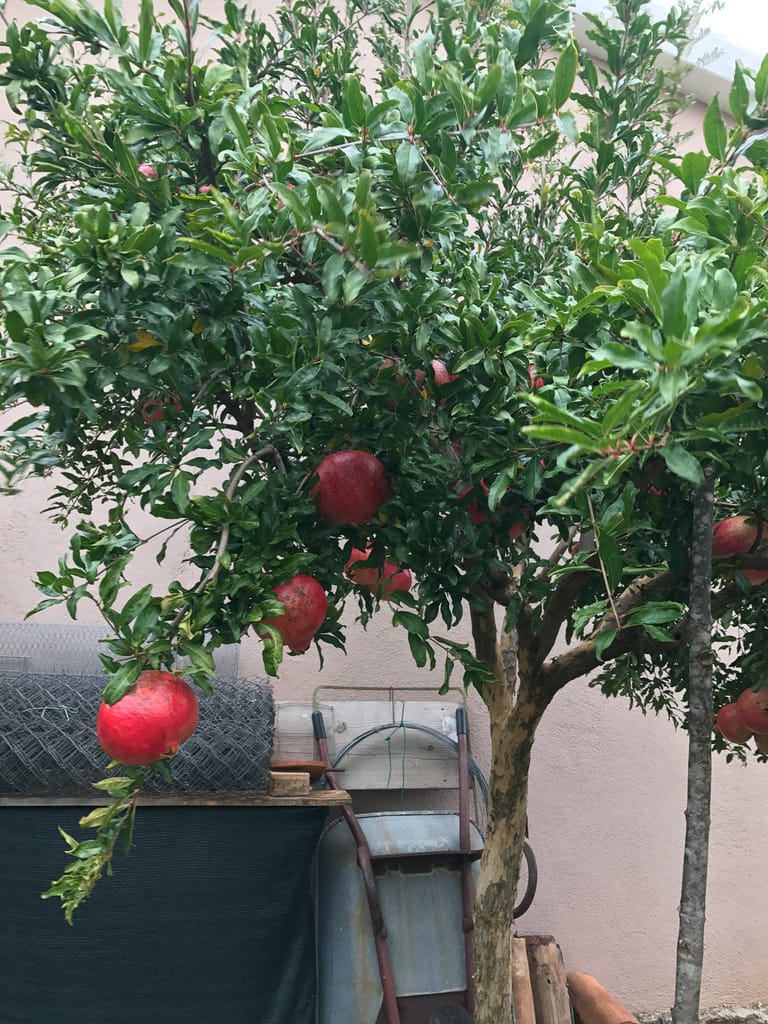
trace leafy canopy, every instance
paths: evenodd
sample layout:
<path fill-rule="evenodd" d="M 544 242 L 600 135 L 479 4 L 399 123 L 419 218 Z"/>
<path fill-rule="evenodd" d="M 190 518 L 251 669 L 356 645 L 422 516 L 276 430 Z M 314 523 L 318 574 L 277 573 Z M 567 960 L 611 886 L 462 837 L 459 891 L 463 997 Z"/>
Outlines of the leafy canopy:
<path fill-rule="evenodd" d="M 73 538 L 57 569 L 40 572 L 41 606 L 95 600 L 113 635 L 102 658 L 111 677 L 106 699 L 117 700 L 141 670 L 187 656 L 195 682 L 206 686 L 216 645 L 231 642 L 281 609 L 271 588 L 301 571 L 314 575 L 330 594 L 331 611 L 317 641 L 342 646 L 341 607 L 354 589 L 342 571 L 353 546 L 411 568 L 419 587 L 393 610 L 419 666 L 445 653 L 445 684 L 457 659 L 468 683 L 486 684 L 490 671 L 474 653 L 449 637 L 468 604 L 500 603 L 538 670 L 556 686 L 605 662 L 605 688 L 677 715 L 678 653 L 684 637 L 690 495 L 705 462 L 714 464 L 722 510 L 763 513 L 766 485 L 764 409 L 768 68 L 736 70 L 727 125 L 716 99 L 705 114 L 705 149 L 683 153 L 671 119 L 680 104 L 675 79 L 655 67 L 661 48 L 683 50 L 691 17 L 683 10 L 655 22 L 639 0 L 616 0 L 616 25 L 590 16 L 590 33 L 607 58 L 598 66 L 573 40 L 568 6 L 560 0 L 442 0 L 427 12 L 400 0 L 352 0 L 342 12 L 320 0 L 287 3 L 270 23 L 230 0 L 219 18 L 177 0 L 167 21 L 143 0 L 137 26 L 125 25 L 118 6 L 43 0 L 44 20 L 7 27 L 0 78 L 16 116 L 6 135 L 15 153 L 1 282 L 0 403 L 18 412 L 3 434 L 0 455 L 9 491 L 23 475 L 55 472 L 51 510 Z M 351 446 L 373 451 L 385 464 L 394 490 L 378 518 L 362 530 L 320 522 L 309 494 L 315 467 L 327 452 Z M 736 692 L 764 673 L 765 599 L 731 561 L 718 570 L 734 579 L 719 591 L 722 641 L 738 626 L 743 648 L 727 684 Z M 128 591 L 130 558 L 146 542 L 131 525 L 137 506 L 150 511 L 164 540 L 180 533 L 190 545 L 185 580 Z M 546 660 L 562 625 L 578 642 L 571 660 Z M 283 651 L 274 635 L 265 642 L 265 665 L 275 673 Z M 363 621 L 376 609 L 370 594 L 354 591 Z M 438 384 L 432 360 L 443 361 L 456 379 Z"/>

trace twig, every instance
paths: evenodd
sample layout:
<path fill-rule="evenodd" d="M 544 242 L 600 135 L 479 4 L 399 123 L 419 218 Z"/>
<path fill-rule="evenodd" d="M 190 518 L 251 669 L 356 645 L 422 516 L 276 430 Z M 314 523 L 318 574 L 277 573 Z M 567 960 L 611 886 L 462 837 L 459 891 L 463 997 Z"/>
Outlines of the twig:
<path fill-rule="evenodd" d="M 285 466 L 276 448 L 271 444 L 263 447 L 249 456 L 241 463 L 237 467 L 233 473 L 224 495 L 225 500 L 229 503 L 233 498 L 238 486 L 244 475 L 253 463 L 269 457 L 285 472 Z M 198 596 L 202 594 L 208 585 L 215 580 L 221 568 L 223 557 L 228 546 L 231 528 L 231 524 L 228 520 L 223 526 L 219 538 L 213 564 L 203 579 L 195 589 L 194 594 Z M 171 629 L 176 629 L 189 611 L 190 606 L 188 602 L 178 612 L 171 624 Z"/>
<path fill-rule="evenodd" d="M 607 597 L 613 613 L 616 623 L 617 630 L 622 630 L 621 620 L 614 599 L 610 584 L 600 550 L 599 535 L 595 518 L 591 497 L 587 492 L 586 496 L 589 510 L 590 519 L 594 533 L 595 541 L 595 547 L 602 577 L 605 585 Z"/>
<path fill-rule="evenodd" d="M 552 570 L 559 562 L 563 554 L 570 549 L 578 532 L 578 528 L 574 527 L 569 530 L 568 537 L 557 544 L 548 558 L 545 566 L 536 575 L 535 579 L 538 581 L 546 581 Z"/>
<path fill-rule="evenodd" d="M 361 273 L 370 281 L 375 277 L 374 272 L 368 268 L 353 256 L 347 247 L 343 245 L 336 239 L 321 228 L 313 227 L 312 232 L 320 237 L 329 245 L 342 255 Z"/>
<path fill-rule="evenodd" d="M 454 195 L 450 192 L 447 184 L 439 175 L 429 161 L 426 155 L 419 146 L 416 140 L 412 138 L 410 142 L 415 146 L 422 161 L 439 187 L 442 189 L 446 196 L 454 205 L 458 205 Z"/>

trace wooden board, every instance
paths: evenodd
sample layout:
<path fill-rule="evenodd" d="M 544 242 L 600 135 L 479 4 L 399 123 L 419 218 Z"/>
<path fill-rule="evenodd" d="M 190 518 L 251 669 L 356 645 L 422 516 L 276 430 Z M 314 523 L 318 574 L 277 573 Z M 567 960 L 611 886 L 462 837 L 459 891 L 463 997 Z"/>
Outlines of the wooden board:
<path fill-rule="evenodd" d="M 527 935 L 525 939 L 528 959 L 536 1024 L 571 1024 L 571 1010 L 563 958 L 559 946 L 551 936 Z"/>
<path fill-rule="evenodd" d="M 331 807 L 351 804 L 350 794 L 342 790 L 311 790 L 304 795 L 282 796 L 271 796 L 260 794 L 250 794 L 246 792 L 207 794 L 150 795 L 139 798 L 138 804 L 142 806 L 242 806 L 255 807 Z M 110 801 L 107 797 L 85 795 L 72 797 L 52 796 L 28 796 L 22 797 L 0 796 L 0 807 L 19 807 L 68 806 L 87 807 L 107 805 Z"/>
<path fill-rule="evenodd" d="M 348 741 L 374 726 L 391 725 L 358 744 L 338 765 L 344 769 L 343 783 L 346 790 L 417 789 L 456 789 L 458 782 L 455 750 L 435 737 L 410 729 L 398 728 L 401 721 L 428 726 L 452 740 L 456 739 L 455 722 L 456 703 L 436 701 L 362 700 L 323 702 L 278 702 L 276 706 L 276 733 L 273 761 L 286 761 L 316 757 L 311 720 L 312 711 L 318 710 L 323 713 L 330 755 L 332 760 Z"/>
<path fill-rule="evenodd" d="M 310 791 L 310 776 L 308 772 L 270 772 L 269 796 L 298 796 L 307 795 Z"/>

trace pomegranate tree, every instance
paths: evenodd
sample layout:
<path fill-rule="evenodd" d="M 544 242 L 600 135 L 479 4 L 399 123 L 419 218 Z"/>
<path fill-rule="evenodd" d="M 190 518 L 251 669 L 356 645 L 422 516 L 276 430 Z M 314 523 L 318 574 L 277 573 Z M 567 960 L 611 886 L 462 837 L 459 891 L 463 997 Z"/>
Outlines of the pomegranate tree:
<path fill-rule="evenodd" d="M 106 753 L 114 760 L 129 766 L 145 765 L 176 753 L 180 744 L 192 735 L 198 723 L 198 700 L 192 688 L 182 678 L 164 671 L 150 670 L 142 673 L 121 699 L 113 704 L 102 702 L 97 713 L 96 731 L 99 742 Z"/>

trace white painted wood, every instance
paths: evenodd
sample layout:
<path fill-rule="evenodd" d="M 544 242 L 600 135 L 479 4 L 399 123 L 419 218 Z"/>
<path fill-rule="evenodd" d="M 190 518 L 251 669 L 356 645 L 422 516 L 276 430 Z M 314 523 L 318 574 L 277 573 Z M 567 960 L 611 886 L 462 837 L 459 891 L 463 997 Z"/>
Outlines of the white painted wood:
<path fill-rule="evenodd" d="M 345 790 L 420 789 L 456 789 L 458 783 L 455 751 L 436 738 L 412 729 L 403 729 L 399 723 L 406 722 L 429 726 L 452 740 L 456 740 L 455 721 L 456 703 L 432 701 L 407 701 L 394 699 L 373 701 L 277 702 L 274 761 L 308 760 L 316 757 L 311 720 L 313 709 L 323 712 L 331 759 L 352 739 L 374 726 L 389 724 L 391 728 L 380 731 L 360 743 L 342 759 L 338 766 L 344 770 L 338 777 Z"/>

